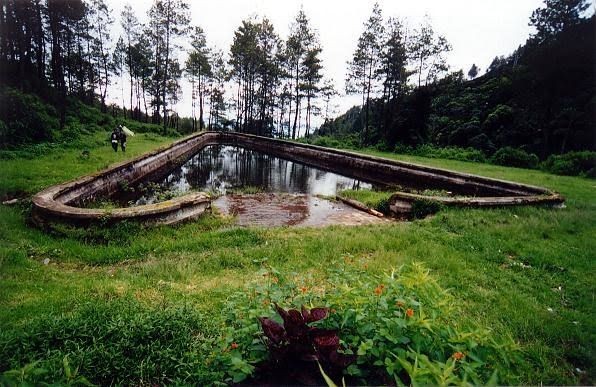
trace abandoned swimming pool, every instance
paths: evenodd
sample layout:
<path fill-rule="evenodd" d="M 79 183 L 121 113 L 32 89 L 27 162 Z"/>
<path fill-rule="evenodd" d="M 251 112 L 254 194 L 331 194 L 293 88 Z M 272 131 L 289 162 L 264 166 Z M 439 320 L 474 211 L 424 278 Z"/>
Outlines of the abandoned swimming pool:
<path fill-rule="evenodd" d="M 331 172 L 340 177 L 332 176 L 336 190 L 340 181 L 350 184 L 362 184 L 419 187 L 449 191 L 460 197 L 434 196 L 430 198 L 407 192 L 395 192 L 389 201 L 392 213 L 408 212 L 413 203 L 422 199 L 435 201 L 448 206 L 485 207 L 519 205 L 557 205 L 565 202 L 561 196 L 544 188 L 467 174 L 337 150 L 287 141 L 231 132 L 202 132 L 185 138 L 166 147 L 114 166 L 106 170 L 47 188 L 33 197 L 33 218 L 37 223 L 64 221 L 74 224 L 86 224 L 90 222 L 132 220 L 150 224 L 158 223 L 169 224 L 195 218 L 211 208 L 212 197 L 209 193 L 191 191 L 187 194 L 160 202 L 108 209 L 84 208 L 79 204 L 117 195 L 139 183 L 160 176 L 168 176 L 170 172 L 206 147 L 216 145 L 225 150 L 227 145 L 268 155 L 265 160 L 285 159 L 285 162 L 276 162 L 284 167 L 276 174 L 295 186 L 308 191 L 303 182 L 309 179 L 289 180 L 285 177 L 295 163 L 319 169 L 324 172 L 308 172 L 307 176 Z M 260 182 L 267 180 L 279 185 L 280 180 L 270 179 L 269 171 Z M 215 176 L 213 170 L 208 172 L 203 171 L 203 176 Z M 208 182 L 209 178 L 196 180 Z"/>
<path fill-rule="evenodd" d="M 258 151 L 230 145 L 208 145 L 183 163 L 149 180 L 142 181 L 133 187 L 128 187 L 127 191 L 115 198 L 122 205 L 141 205 L 155 203 L 171 195 L 177 196 L 193 191 L 205 191 L 214 196 L 237 193 L 279 193 L 302 194 L 317 196 L 335 196 L 339 191 L 347 189 L 365 189 L 380 188 L 380 184 L 375 184 L 271 155 Z"/>

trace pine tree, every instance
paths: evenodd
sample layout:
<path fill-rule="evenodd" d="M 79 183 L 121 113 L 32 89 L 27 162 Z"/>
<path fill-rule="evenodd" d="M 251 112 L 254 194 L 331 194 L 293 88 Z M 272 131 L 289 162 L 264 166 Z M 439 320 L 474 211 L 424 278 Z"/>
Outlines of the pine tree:
<path fill-rule="evenodd" d="M 294 21 L 291 26 L 290 33 L 286 42 L 286 52 L 289 69 L 293 82 L 294 115 L 292 129 L 292 138 L 295 139 L 299 130 L 299 124 L 298 120 L 301 107 L 301 102 L 304 95 L 301 93 L 301 84 L 303 81 L 304 67 L 303 69 L 304 61 L 313 44 L 316 44 L 315 35 L 312 29 L 308 18 L 302 8 L 296 16 Z"/>
<path fill-rule="evenodd" d="M 381 55 L 381 64 L 379 72 L 383 80 L 383 92 L 384 100 L 395 100 L 407 90 L 407 83 L 410 73 L 406 69 L 408 58 L 408 54 L 406 42 L 406 33 L 402 23 L 397 18 L 389 18 L 386 29 L 386 34 Z"/>
<path fill-rule="evenodd" d="M 185 68 L 186 73 L 191 83 L 192 91 L 192 107 L 193 131 L 205 128 L 204 115 L 204 101 L 208 92 L 207 83 L 211 76 L 210 52 L 208 48 L 204 31 L 201 27 L 195 27 L 191 35 L 191 43 L 192 49 L 189 53 L 186 63 Z M 196 122 L 195 107 L 197 98 L 199 107 L 199 120 L 198 127 Z"/>
<path fill-rule="evenodd" d="M 140 25 L 130 4 L 126 4 L 121 13 L 121 24 L 124 34 L 123 43 L 125 46 L 125 51 L 123 55 L 125 58 L 124 62 L 126 65 L 129 76 L 130 88 L 130 114 L 132 115 L 135 110 L 133 106 L 133 92 L 136 87 L 134 80 L 134 77 L 136 70 L 133 66 L 133 48 L 138 40 L 140 32 Z"/>
<path fill-rule="evenodd" d="M 582 13 L 590 6 L 587 0 L 544 0 L 544 7 L 534 10 L 530 19 L 529 25 L 535 27 L 537 31 L 533 38 L 540 43 L 557 34 L 570 26 L 580 22 Z"/>
<path fill-rule="evenodd" d="M 443 35 L 436 35 L 427 16 L 416 31 L 411 38 L 409 50 L 412 62 L 416 70 L 415 71 L 418 75 L 418 86 L 421 87 L 423 76 L 426 85 L 437 80 L 440 75 L 448 70 L 448 66 L 444 57 L 445 53 L 451 51 L 451 46 Z"/>
<path fill-rule="evenodd" d="M 307 51 L 306 55 L 302 63 L 303 69 L 303 82 L 301 85 L 301 89 L 304 93 L 307 101 L 306 111 L 305 136 L 309 138 L 311 126 L 311 118 L 314 110 L 313 101 L 319 94 L 321 90 L 320 82 L 323 77 L 321 73 L 322 67 L 321 60 L 319 56 L 322 51 L 321 46 L 315 46 Z"/>
<path fill-rule="evenodd" d="M 478 74 L 480 71 L 479 67 L 477 67 L 474 63 L 468 72 L 468 76 L 471 80 L 472 79 L 476 78 Z"/>
<path fill-rule="evenodd" d="M 51 85 L 55 88 L 59 95 L 60 117 L 60 126 L 64 126 L 66 115 L 66 107 L 67 85 L 65 78 L 66 74 L 66 69 L 65 64 L 69 47 L 67 38 L 74 35 L 73 31 L 77 22 L 78 22 L 86 17 L 86 8 L 83 2 L 79 0 L 68 1 L 66 2 L 58 0 L 47 0 L 47 8 L 46 8 L 48 23 L 50 31 L 50 40 L 51 52 L 50 67 L 51 71 L 50 76 Z"/>
<path fill-rule="evenodd" d="M 173 85 L 177 84 L 179 76 L 182 76 L 175 58 L 176 39 L 186 35 L 189 23 L 188 4 L 183 0 L 155 0 L 149 12 L 149 31 L 152 41 L 154 50 L 154 72 L 151 90 L 153 99 L 152 103 L 154 107 L 154 121 L 159 122 L 159 111 L 161 106 L 163 119 L 163 131 L 166 132 L 167 122 L 167 112 L 168 100 L 172 101 L 176 99 L 171 93 L 177 89 Z"/>
<path fill-rule="evenodd" d="M 357 46 L 353 56 L 352 61 L 348 62 L 348 74 L 346 82 L 346 93 L 351 94 L 362 92 L 362 103 L 365 110 L 365 119 L 363 125 L 364 128 L 362 140 L 363 144 L 367 144 L 369 139 L 369 115 L 371 98 L 371 94 L 375 94 L 378 88 L 380 62 L 382 46 L 381 38 L 384 32 L 382 12 L 378 3 L 375 3 L 372 13 L 368 20 L 364 24 L 364 30 L 359 38 Z"/>
<path fill-rule="evenodd" d="M 90 4 L 89 13 L 90 22 L 92 34 L 92 61 L 94 68 L 96 87 L 98 89 L 100 98 L 102 111 L 106 112 L 106 106 L 105 101 L 108 88 L 111 82 L 110 78 L 111 72 L 111 65 L 109 45 L 111 41 L 110 30 L 114 20 L 111 16 L 111 11 L 107 6 L 104 0 L 91 0 Z"/>

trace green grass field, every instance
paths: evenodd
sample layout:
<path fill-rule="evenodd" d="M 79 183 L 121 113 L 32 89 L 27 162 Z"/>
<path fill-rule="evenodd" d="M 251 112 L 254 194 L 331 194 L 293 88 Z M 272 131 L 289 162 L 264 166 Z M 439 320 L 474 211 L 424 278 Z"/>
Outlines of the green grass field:
<path fill-rule="evenodd" d="M 204 356 L 215 348 L 211 340 L 222 329 L 222 307 L 228 298 L 262 276 L 263 261 L 285 275 L 323 283 L 328 276 L 329 263 L 349 256 L 364 262 L 370 275 L 380 275 L 400 266 L 421 262 L 438 284 L 453 296 L 454 311 L 444 323 L 489 328 L 493 337 L 513 338 L 520 348 L 520 359 L 508 365 L 506 382 L 521 384 L 596 384 L 596 310 L 594 298 L 596 287 L 596 180 L 550 175 L 543 172 L 472 163 L 370 152 L 375 155 L 547 187 L 566 196 L 566 209 L 525 207 L 477 210 L 447 209 L 428 219 L 384 225 L 355 227 L 246 229 L 232 227 L 229 221 L 211 215 L 183 226 L 143 229 L 130 224 L 110 230 L 58 230 L 49 234 L 28 225 L 28 204 L 0 207 L 0 373 L 10 369 L 21 369 L 23 374 L 39 372 L 41 378 L 74 381 L 81 375 L 95 383 L 106 384 L 112 381 L 140 384 L 155 382 L 211 383 L 217 378 Z M 88 138 L 89 158 L 80 156 L 84 147 L 57 149 L 36 156 L 0 161 L 0 197 L 29 196 L 49 185 L 95 171 L 172 141 L 163 137 L 142 134 L 130 140 L 127 154 L 114 153 L 106 142 L 106 132 Z"/>

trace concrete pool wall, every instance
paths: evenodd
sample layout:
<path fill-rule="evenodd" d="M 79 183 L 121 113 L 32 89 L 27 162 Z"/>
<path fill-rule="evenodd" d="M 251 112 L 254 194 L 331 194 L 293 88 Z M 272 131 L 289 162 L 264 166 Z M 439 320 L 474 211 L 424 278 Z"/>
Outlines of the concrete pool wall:
<path fill-rule="evenodd" d="M 333 149 L 233 132 L 203 132 L 189 136 L 170 145 L 99 172 L 47 188 L 33 197 L 33 219 L 37 222 L 65 221 L 75 224 L 84 224 L 96 221 L 138 220 L 144 223 L 159 223 L 172 224 L 199 216 L 210 209 L 211 199 L 206 193 L 193 193 L 160 203 L 115 209 L 95 209 L 79 207 L 83 203 L 115 194 L 125 188 L 158 173 L 172 169 L 206 146 L 218 144 L 240 146 L 363 180 L 380 184 L 444 190 L 466 198 L 440 197 L 431 197 L 397 191 L 390 199 L 390 208 L 395 214 L 406 213 L 417 200 L 433 200 L 448 206 L 488 207 L 527 204 L 561 204 L 564 200 L 561 196 L 543 188 L 467 174 Z"/>

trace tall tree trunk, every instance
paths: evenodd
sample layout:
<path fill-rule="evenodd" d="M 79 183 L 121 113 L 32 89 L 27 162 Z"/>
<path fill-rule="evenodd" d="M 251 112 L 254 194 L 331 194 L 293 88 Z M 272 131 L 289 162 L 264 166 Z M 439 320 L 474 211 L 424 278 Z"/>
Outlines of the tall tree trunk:
<path fill-rule="evenodd" d="M 130 110 L 131 118 L 135 118 L 134 117 L 137 113 L 132 113 L 136 110 L 133 110 L 133 80 L 132 59 L 132 51 L 131 53 L 132 48 L 130 38 L 128 40 L 128 49 L 127 53 L 128 63 L 128 67 L 130 79 Z M 138 86 L 137 89 L 138 91 Z M 138 101 L 138 96 L 137 99 Z"/>
<path fill-rule="evenodd" d="M 202 76 L 200 70 L 199 71 L 199 79 L 198 77 L 199 83 L 199 130 L 202 130 L 204 127 L 204 106 L 203 83 Z"/>
<path fill-rule="evenodd" d="M 65 123 L 66 95 L 62 57 L 60 33 L 60 21 L 56 19 L 58 17 L 54 12 L 56 11 L 49 10 L 49 21 L 52 37 L 51 45 L 52 44 L 51 52 L 52 51 L 51 63 L 52 71 L 52 79 L 54 87 L 59 91 L 60 101 L 59 100 L 60 112 L 60 127 L 63 128 Z M 55 3 L 52 7 L 56 7 Z"/>
<path fill-rule="evenodd" d="M 300 102 L 299 93 L 299 60 L 297 60 L 296 63 L 295 89 L 295 102 L 296 108 L 292 132 L 292 139 L 296 139 L 296 132 Z"/>
<path fill-rule="evenodd" d="M 418 82 L 418 87 L 421 87 L 421 78 L 423 62 L 423 56 L 421 52 L 420 56 L 419 69 L 418 73 L 419 77 Z"/>
<path fill-rule="evenodd" d="M 236 131 L 240 131 L 240 122 L 242 118 L 241 97 L 241 76 L 240 74 L 238 78 L 237 93 L 237 98 L 236 111 L 237 109 L 235 128 Z"/>
<path fill-rule="evenodd" d="M 148 120 L 148 109 L 146 101 L 146 95 L 145 86 L 145 82 L 142 81 L 142 90 L 143 98 L 145 113 L 145 120 L 146 124 Z"/>
<path fill-rule="evenodd" d="M 192 131 L 195 132 L 196 130 L 196 119 L 195 108 L 196 104 L 195 79 L 194 75 L 191 75 L 191 107 L 192 127 Z"/>
<path fill-rule="evenodd" d="M 371 88 L 372 74 L 372 63 L 369 63 L 369 70 L 367 78 L 366 93 L 365 119 L 364 136 L 364 140 L 363 138 L 364 145 L 367 145 L 368 141 L 369 131 L 369 119 L 370 97 Z"/>
<path fill-rule="evenodd" d="M 164 67 L 164 75 L 162 83 L 163 114 L 163 133 L 165 134 L 167 131 L 167 105 L 166 101 L 167 93 L 168 67 L 169 69 L 169 58 L 170 44 L 169 46 L 170 34 L 171 0 L 167 0 L 166 32 L 165 60 Z"/>
<path fill-rule="evenodd" d="M 311 105 L 311 98 L 310 91 L 309 94 L 307 96 L 307 102 L 306 121 L 306 132 L 305 136 L 308 138 L 310 134 L 310 125 Z"/>
<path fill-rule="evenodd" d="M 41 10 L 41 0 L 36 0 L 35 4 L 37 29 L 36 36 L 36 53 L 37 71 L 37 75 L 39 80 L 45 80 L 45 51 L 44 32 L 42 15 Z"/>

